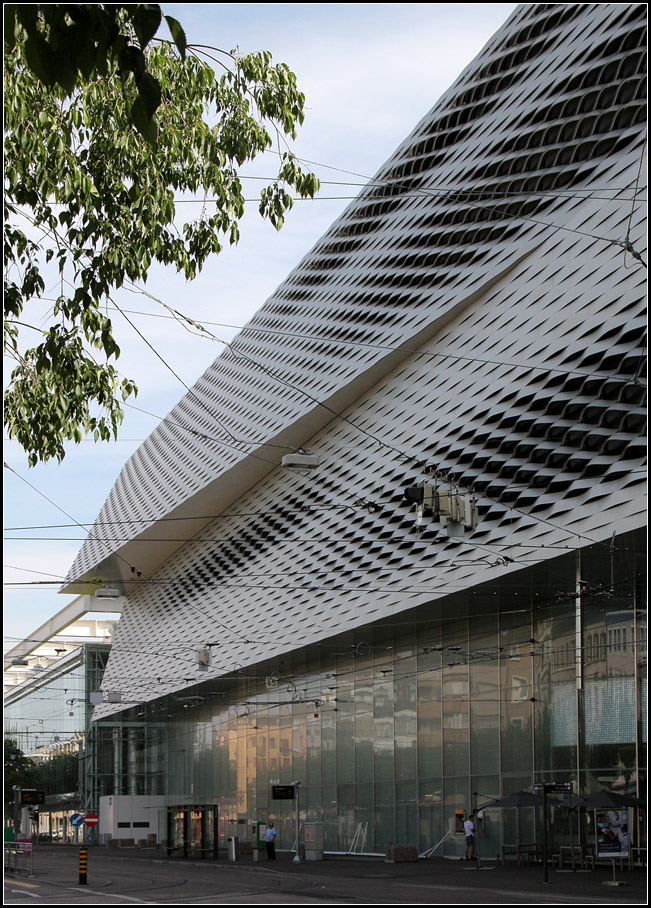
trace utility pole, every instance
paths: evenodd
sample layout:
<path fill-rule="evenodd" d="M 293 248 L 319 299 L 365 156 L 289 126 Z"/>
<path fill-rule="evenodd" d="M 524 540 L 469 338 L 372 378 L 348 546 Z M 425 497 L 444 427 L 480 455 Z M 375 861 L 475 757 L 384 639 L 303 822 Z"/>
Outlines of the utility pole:
<path fill-rule="evenodd" d="M 22 789 L 21 786 L 13 785 L 14 797 L 14 843 L 16 844 L 20 835 L 21 827 L 20 813 L 21 805 L 21 793 Z"/>
<path fill-rule="evenodd" d="M 295 813 L 296 844 L 296 852 L 292 863 L 301 863 L 299 836 L 300 823 L 299 800 L 299 791 L 301 783 L 299 780 L 292 783 L 294 789 Z"/>

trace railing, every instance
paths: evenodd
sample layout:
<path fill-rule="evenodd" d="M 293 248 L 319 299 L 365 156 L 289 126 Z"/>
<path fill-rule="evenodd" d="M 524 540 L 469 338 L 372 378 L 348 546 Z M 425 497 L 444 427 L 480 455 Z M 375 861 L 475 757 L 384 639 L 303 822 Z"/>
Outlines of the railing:
<path fill-rule="evenodd" d="M 24 873 L 29 876 L 33 876 L 33 852 L 32 843 L 22 843 L 4 842 L 4 868 L 5 872 L 14 873 Z"/>

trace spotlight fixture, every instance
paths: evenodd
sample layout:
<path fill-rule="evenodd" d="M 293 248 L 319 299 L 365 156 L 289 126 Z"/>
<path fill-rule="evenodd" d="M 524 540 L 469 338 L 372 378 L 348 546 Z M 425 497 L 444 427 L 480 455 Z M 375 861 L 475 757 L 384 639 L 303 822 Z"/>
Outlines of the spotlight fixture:
<path fill-rule="evenodd" d="M 120 591 L 114 588 L 107 587 L 96 590 L 94 596 L 100 599 L 114 599 L 120 597 Z"/>

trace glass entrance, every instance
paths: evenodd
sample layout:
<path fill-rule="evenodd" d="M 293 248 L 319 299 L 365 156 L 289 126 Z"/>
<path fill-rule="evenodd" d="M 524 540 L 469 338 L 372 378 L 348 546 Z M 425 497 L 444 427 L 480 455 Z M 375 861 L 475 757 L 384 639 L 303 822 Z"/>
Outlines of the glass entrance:
<path fill-rule="evenodd" d="M 167 852 L 169 856 L 211 858 L 218 858 L 218 837 L 214 834 L 217 828 L 218 808 L 215 804 L 207 806 L 182 806 L 168 808 L 168 845 Z"/>

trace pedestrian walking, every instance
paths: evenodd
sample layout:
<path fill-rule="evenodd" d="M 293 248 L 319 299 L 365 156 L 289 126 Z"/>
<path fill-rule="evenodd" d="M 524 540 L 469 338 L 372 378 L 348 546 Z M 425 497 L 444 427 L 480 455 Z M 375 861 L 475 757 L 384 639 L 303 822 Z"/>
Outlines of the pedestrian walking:
<path fill-rule="evenodd" d="M 277 833 L 273 822 L 269 822 L 265 832 L 265 843 L 267 854 L 267 860 L 276 860 L 275 845 L 275 841 Z"/>

